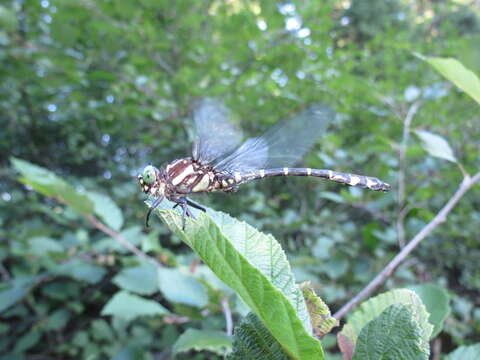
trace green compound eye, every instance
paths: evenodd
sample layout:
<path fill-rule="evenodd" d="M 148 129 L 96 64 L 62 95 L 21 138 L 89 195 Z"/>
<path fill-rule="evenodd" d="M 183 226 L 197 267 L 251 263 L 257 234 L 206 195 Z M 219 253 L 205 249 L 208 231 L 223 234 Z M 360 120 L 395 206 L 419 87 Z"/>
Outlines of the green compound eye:
<path fill-rule="evenodd" d="M 151 165 L 149 165 L 145 167 L 143 173 L 143 179 L 145 183 L 145 184 L 150 185 L 154 183 L 156 179 L 156 173 L 155 168 Z"/>

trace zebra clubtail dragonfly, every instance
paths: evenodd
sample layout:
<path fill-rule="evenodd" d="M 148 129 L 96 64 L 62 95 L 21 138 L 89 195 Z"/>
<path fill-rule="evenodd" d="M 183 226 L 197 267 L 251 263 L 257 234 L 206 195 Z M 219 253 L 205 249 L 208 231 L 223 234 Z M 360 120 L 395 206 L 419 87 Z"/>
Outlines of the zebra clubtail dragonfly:
<path fill-rule="evenodd" d="M 322 106 L 311 106 L 291 119 L 277 123 L 262 136 L 248 139 L 242 143 L 242 133 L 229 119 L 228 109 L 221 103 L 212 99 L 204 99 L 195 106 L 193 114 L 196 131 L 196 139 L 194 143 L 192 156 L 175 160 L 164 167 L 160 168 L 149 165 L 144 168 L 143 173 L 137 176 L 143 192 L 156 198 L 147 214 L 146 223 L 147 228 L 151 212 L 166 198 L 182 208 L 183 226 L 187 215 L 192 217 L 189 206 L 205 211 L 203 207 L 187 198 L 188 194 L 217 191 L 230 192 L 236 191 L 239 185 L 252 180 L 276 176 L 313 176 L 352 186 L 378 191 L 390 191 L 390 185 L 376 178 L 324 169 L 300 168 L 290 167 L 300 160 L 324 131 L 329 119 L 334 118 L 334 111 Z"/>

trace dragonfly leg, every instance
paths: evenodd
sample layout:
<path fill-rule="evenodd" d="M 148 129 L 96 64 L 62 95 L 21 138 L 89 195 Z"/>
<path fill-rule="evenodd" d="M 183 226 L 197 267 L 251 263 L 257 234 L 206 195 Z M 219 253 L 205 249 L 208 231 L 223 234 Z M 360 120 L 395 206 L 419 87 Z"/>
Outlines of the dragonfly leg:
<path fill-rule="evenodd" d="M 147 229 L 149 226 L 149 220 L 150 216 L 154 209 L 158 207 L 161 202 L 163 201 L 163 197 L 160 197 L 155 200 L 152 205 L 148 211 L 146 218 L 146 222 L 145 222 Z"/>
<path fill-rule="evenodd" d="M 175 208 L 179 205 L 182 209 L 182 230 L 185 230 L 186 218 L 186 217 L 190 217 L 194 219 L 196 218 L 194 216 L 188 207 L 190 201 L 185 197 L 181 197 L 179 198 L 175 198 L 169 199 L 177 203 L 172 207 Z M 195 207 L 194 205 L 191 206 Z"/>
<path fill-rule="evenodd" d="M 206 212 L 206 209 L 202 206 L 195 202 L 187 198 L 186 199 L 187 204 L 195 208 L 204 212 Z"/>

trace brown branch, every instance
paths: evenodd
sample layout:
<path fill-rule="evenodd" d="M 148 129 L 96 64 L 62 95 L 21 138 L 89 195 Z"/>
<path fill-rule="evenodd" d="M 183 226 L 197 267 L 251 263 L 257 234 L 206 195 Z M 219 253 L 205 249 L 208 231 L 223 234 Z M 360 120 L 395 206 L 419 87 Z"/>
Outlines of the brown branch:
<path fill-rule="evenodd" d="M 426 237 L 436 228 L 442 223 L 445 222 L 448 215 L 468 190 L 475 184 L 480 181 L 480 172 L 472 177 L 468 175 L 464 178 L 454 195 L 450 199 L 430 222 L 400 251 L 380 273 L 362 290 L 353 298 L 348 302 L 338 311 L 333 315 L 338 321 L 345 316 L 345 314 L 355 307 L 386 280 L 387 278 L 391 276 L 397 267 L 419 244 Z"/>
<path fill-rule="evenodd" d="M 97 229 L 110 236 L 121 245 L 140 258 L 159 268 L 163 265 L 153 258 L 149 256 L 145 253 L 129 242 L 119 233 L 109 228 L 101 222 L 97 220 L 94 216 L 90 215 L 85 215 L 88 221 Z"/>

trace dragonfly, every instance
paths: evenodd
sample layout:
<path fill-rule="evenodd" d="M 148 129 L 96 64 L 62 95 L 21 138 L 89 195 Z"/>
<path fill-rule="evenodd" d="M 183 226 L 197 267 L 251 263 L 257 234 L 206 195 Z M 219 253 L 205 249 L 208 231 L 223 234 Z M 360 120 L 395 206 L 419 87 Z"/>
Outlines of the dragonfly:
<path fill-rule="evenodd" d="M 292 118 L 281 121 L 275 124 L 261 136 L 250 138 L 242 142 L 243 137 L 242 132 L 231 119 L 230 111 L 221 101 L 214 99 L 204 99 L 196 103 L 193 109 L 193 117 L 196 133 L 196 137 L 193 146 L 192 156 L 175 160 L 160 168 L 148 164 L 137 177 L 142 191 L 155 199 L 151 205 L 146 218 L 147 228 L 151 212 L 166 198 L 175 203 L 174 208 L 180 206 L 182 213 L 182 223 L 184 229 L 186 216 L 194 218 L 189 206 L 205 212 L 205 208 L 188 198 L 187 195 L 217 191 L 228 193 L 235 192 L 241 184 L 254 180 L 280 176 L 309 176 L 325 179 L 339 183 L 371 190 L 385 192 L 390 191 L 390 185 L 374 177 L 336 171 L 328 169 L 290 167 L 299 162 L 325 131 L 327 125 L 336 114 L 330 107 L 323 105 L 311 105 Z"/>

